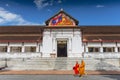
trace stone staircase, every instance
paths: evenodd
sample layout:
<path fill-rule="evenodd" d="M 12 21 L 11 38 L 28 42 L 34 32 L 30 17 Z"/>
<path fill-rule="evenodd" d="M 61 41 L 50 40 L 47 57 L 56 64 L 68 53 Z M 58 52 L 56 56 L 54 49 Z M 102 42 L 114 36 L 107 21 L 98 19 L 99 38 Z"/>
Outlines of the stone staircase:
<path fill-rule="evenodd" d="M 82 59 L 84 59 L 84 60 L 86 64 L 86 70 L 120 70 L 120 63 L 119 59 L 97 59 L 93 58 L 95 59 L 91 58 L 68 58 L 63 57 L 59 58 L 44 58 L 36 57 L 38 58 L 34 58 L 18 59 L 8 59 L 7 62 L 8 68 L 7 66 L 6 70 L 72 70 L 72 69 L 76 62 L 77 60 L 80 63 Z M 1 62 L 0 60 L 0 65 L 5 65 L 6 62 L 3 59 Z"/>

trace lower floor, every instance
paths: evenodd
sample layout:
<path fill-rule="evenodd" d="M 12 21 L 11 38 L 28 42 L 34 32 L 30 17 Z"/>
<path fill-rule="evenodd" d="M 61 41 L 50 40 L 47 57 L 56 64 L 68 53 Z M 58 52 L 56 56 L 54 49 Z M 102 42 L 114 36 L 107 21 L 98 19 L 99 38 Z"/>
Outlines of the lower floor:
<path fill-rule="evenodd" d="M 0 52 L 6 52 L 10 53 L 10 52 L 14 53 L 17 52 L 19 53 L 22 52 L 20 53 L 25 52 L 40 52 L 40 48 L 41 46 L 40 45 L 42 44 L 38 43 L 0 43 Z"/>
<path fill-rule="evenodd" d="M 69 45 L 70 41 L 64 40 L 57 40 L 55 45 L 54 44 L 54 47 L 52 43 L 52 47 L 47 48 L 43 50 L 43 44 L 39 43 L 0 43 L 0 57 L 8 57 L 13 55 L 13 57 L 28 57 L 26 56 L 31 57 L 29 56 L 34 57 L 93 57 L 97 58 L 102 57 L 120 58 L 120 48 L 119 43 L 102 43 L 102 46 L 101 43 L 84 43 L 80 46 L 82 46 L 82 49 L 77 47 L 77 48 L 72 47 L 72 45 Z M 73 48 L 76 49 L 80 49 L 80 51 L 79 52 L 75 52 L 74 53 Z M 50 48 L 53 50 L 46 52 L 44 51 L 48 51 L 46 50 L 48 49 Z"/>
<path fill-rule="evenodd" d="M 86 42 L 82 44 L 84 44 L 84 52 L 88 52 L 92 53 L 96 52 L 94 53 L 98 52 L 99 54 L 99 52 L 102 53 L 106 52 L 104 53 L 109 52 L 117 52 L 115 53 L 120 52 L 120 42 Z"/>

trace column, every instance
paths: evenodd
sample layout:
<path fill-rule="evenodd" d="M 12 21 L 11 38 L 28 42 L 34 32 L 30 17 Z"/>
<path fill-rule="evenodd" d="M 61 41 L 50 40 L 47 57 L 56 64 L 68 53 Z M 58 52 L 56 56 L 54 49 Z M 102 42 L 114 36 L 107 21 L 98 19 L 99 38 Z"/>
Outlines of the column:
<path fill-rule="evenodd" d="M 39 46 L 39 52 L 43 52 L 43 43 L 40 43 Z"/>
<path fill-rule="evenodd" d="M 88 52 L 88 47 L 86 47 L 86 52 Z"/>
<path fill-rule="evenodd" d="M 117 54 L 118 50 L 117 43 L 116 41 L 115 51 Z"/>
<path fill-rule="evenodd" d="M 82 45 L 84 49 L 84 54 L 86 51 L 86 43 L 82 43 Z"/>
<path fill-rule="evenodd" d="M 69 52 L 72 52 L 72 41 L 70 37 L 69 40 Z"/>
<path fill-rule="evenodd" d="M 103 53 L 103 47 L 101 45 L 100 50 L 100 52 Z"/>
<path fill-rule="evenodd" d="M 117 54 L 118 50 L 118 47 L 115 47 L 115 51 Z"/>
<path fill-rule="evenodd" d="M 39 52 L 41 52 L 41 47 L 40 42 L 38 46 L 39 48 Z"/>
<path fill-rule="evenodd" d="M 100 52 L 103 53 L 103 43 L 101 42 Z"/>
<path fill-rule="evenodd" d="M 86 45 L 85 48 L 86 51 L 84 52 L 88 52 L 88 42 L 86 42 L 85 45 Z"/>
<path fill-rule="evenodd" d="M 10 50 L 10 43 L 8 41 L 7 51 L 9 54 Z"/>
<path fill-rule="evenodd" d="M 36 51 L 37 52 L 39 52 L 39 44 L 37 42 Z"/>
<path fill-rule="evenodd" d="M 55 53 L 55 38 L 53 38 L 53 53 Z"/>
<path fill-rule="evenodd" d="M 22 52 L 26 52 L 25 51 L 24 41 L 22 44 Z"/>

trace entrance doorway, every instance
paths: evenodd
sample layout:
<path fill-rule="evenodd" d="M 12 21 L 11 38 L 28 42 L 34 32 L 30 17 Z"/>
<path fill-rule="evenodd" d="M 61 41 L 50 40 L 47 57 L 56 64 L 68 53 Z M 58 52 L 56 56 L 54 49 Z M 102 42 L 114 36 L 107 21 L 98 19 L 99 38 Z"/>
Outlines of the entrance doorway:
<path fill-rule="evenodd" d="M 65 40 L 63 41 L 57 41 L 57 57 L 67 57 L 67 41 Z"/>

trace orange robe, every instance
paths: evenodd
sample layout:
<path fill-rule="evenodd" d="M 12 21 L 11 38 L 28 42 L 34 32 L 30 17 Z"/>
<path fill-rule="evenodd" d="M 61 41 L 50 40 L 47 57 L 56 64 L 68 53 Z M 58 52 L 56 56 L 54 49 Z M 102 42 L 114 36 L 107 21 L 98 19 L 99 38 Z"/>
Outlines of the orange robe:
<path fill-rule="evenodd" d="M 73 67 L 74 73 L 75 75 L 79 74 L 79 69 L 78 71 L 79 67 L 79 64 L 76 62 L 75 66 Z"/>
<path fill-rule="evenodd" d="M 79 67 L 79 72 L 80 76 L 85 75 L 85 63 L 82 59 L 80 66 Z"/>

